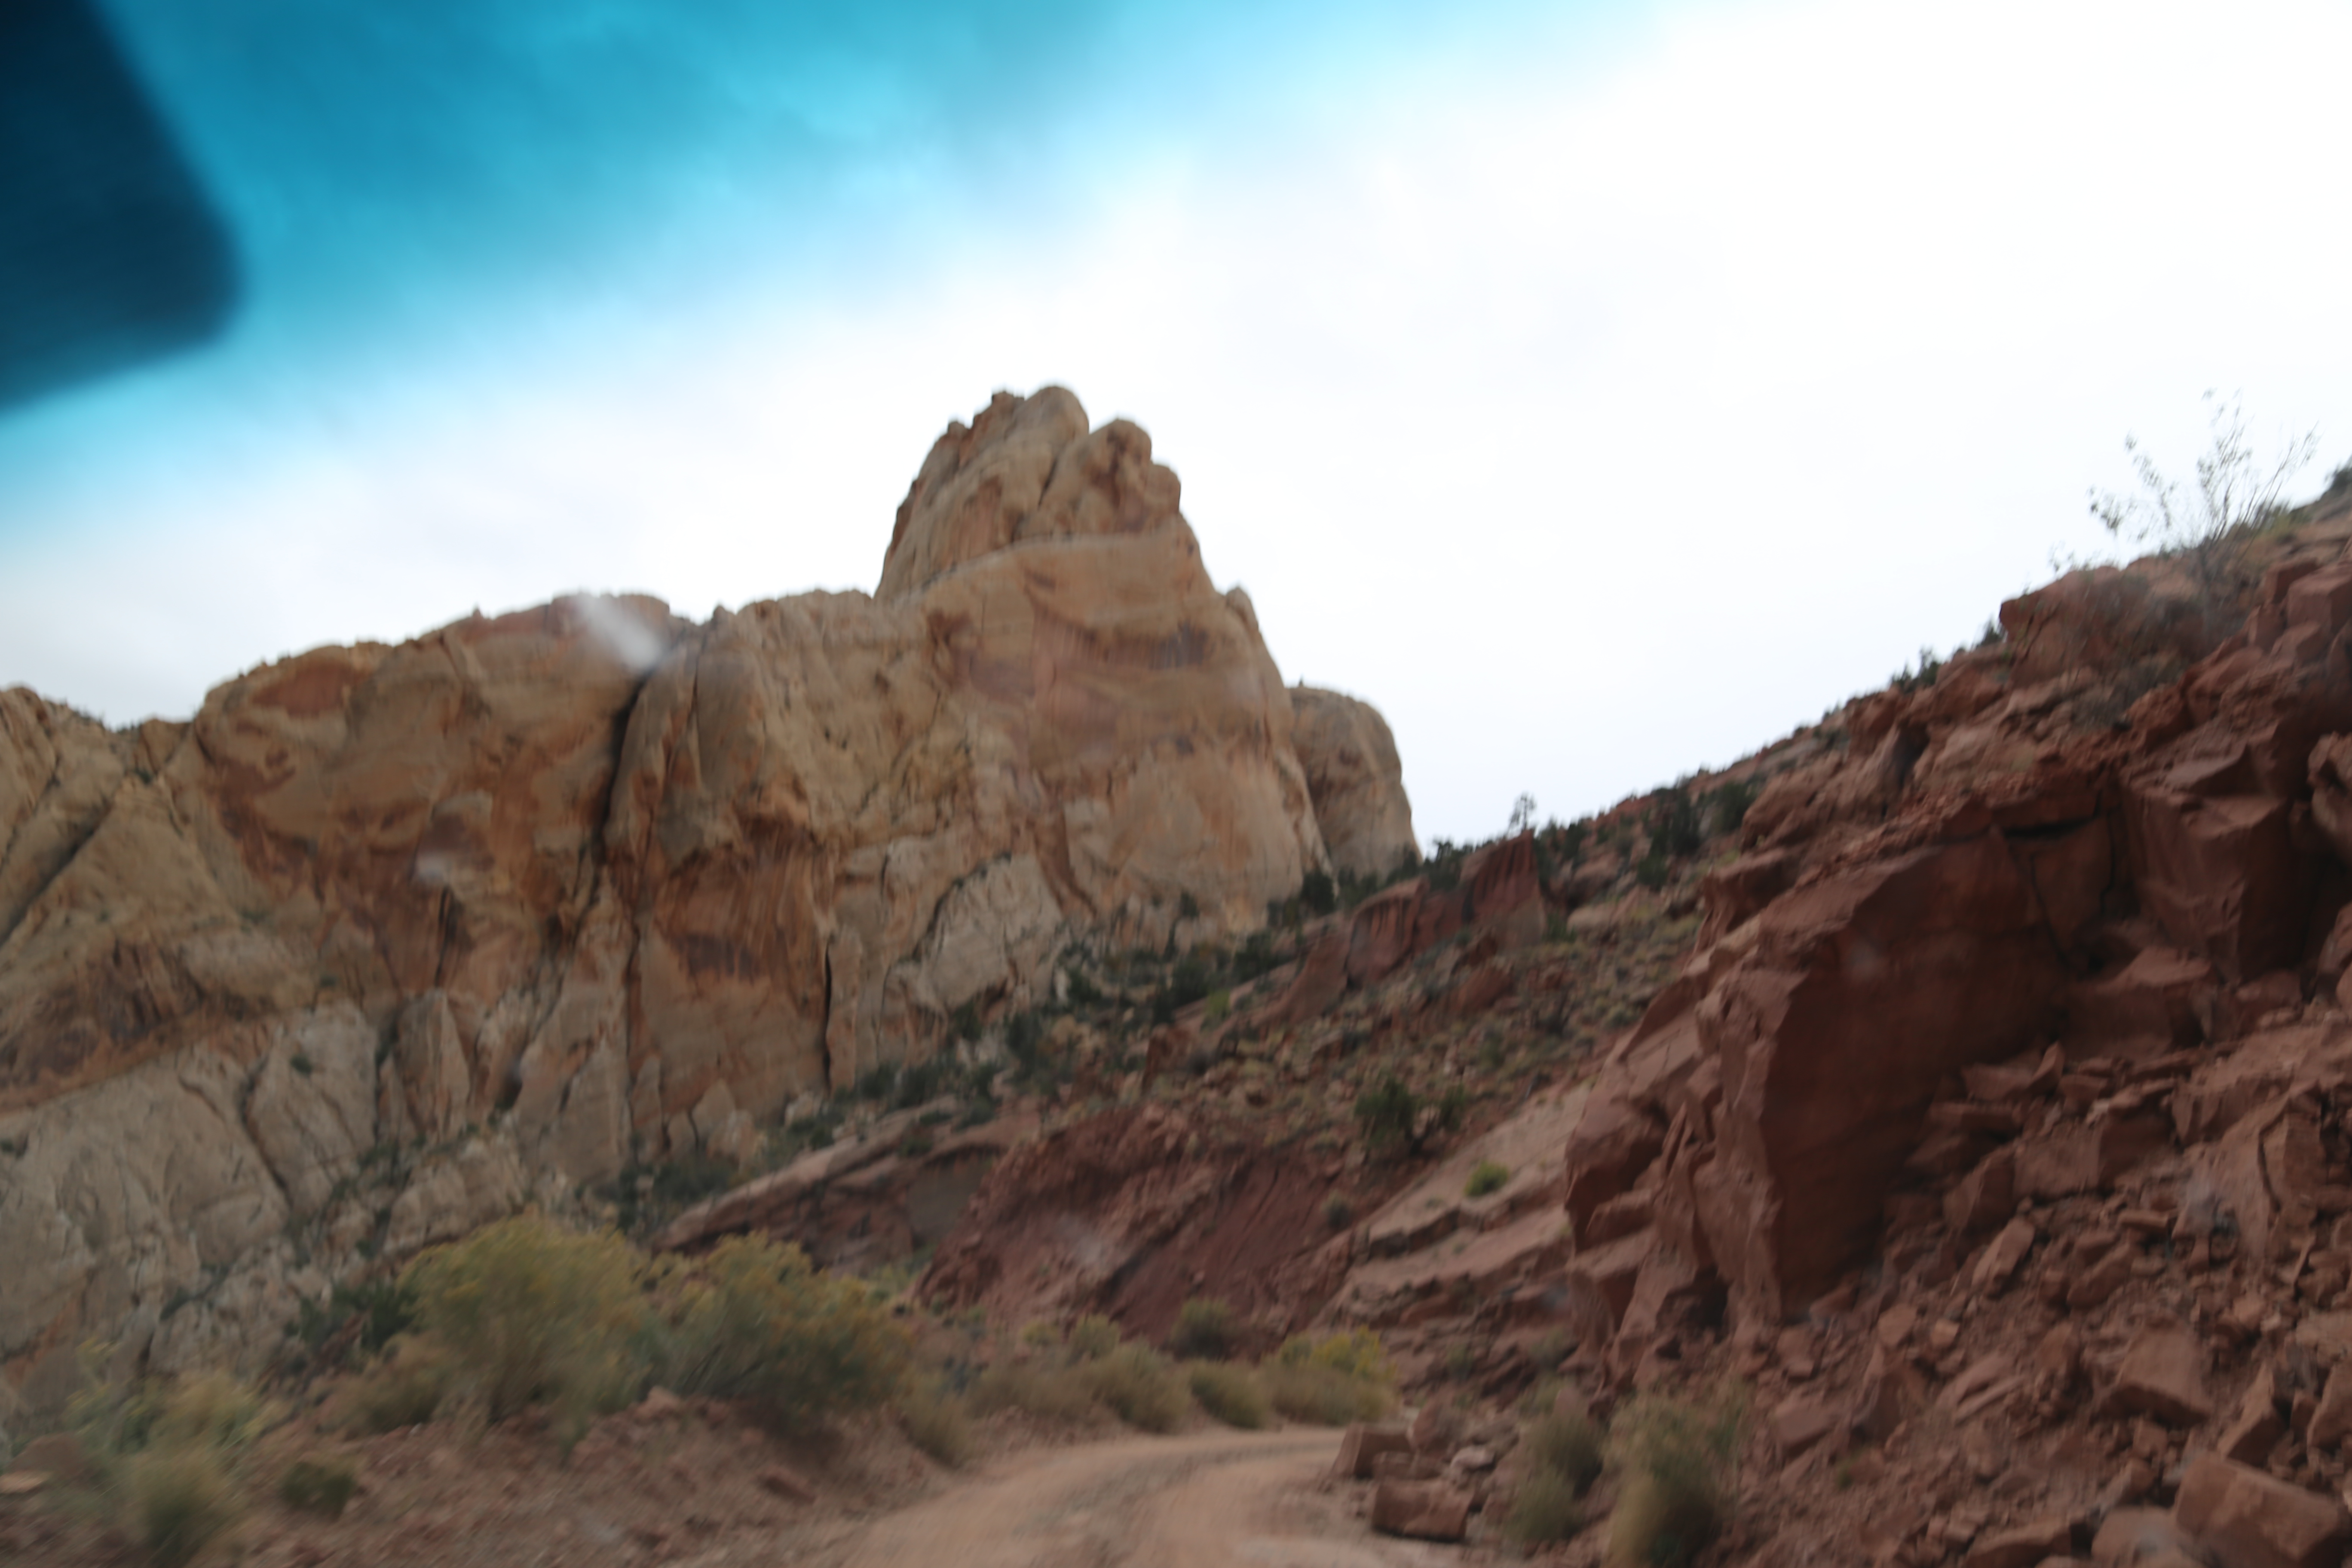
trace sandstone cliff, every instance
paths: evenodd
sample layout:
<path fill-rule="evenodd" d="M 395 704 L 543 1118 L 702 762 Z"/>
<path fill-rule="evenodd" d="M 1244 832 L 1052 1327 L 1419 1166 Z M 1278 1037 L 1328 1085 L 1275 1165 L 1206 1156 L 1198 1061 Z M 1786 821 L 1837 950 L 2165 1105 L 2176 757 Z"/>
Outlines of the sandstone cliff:
<path fill-rule="evenodd" d="M 629 1161 L 743 1146 L 757 1121 L 884 1064 L 937 1052 L 956 1018 L 1045 995 L 1071 943 L 1160 947 L 1251 930 L 1312 870 L 1366 865 L 1411 852 L 1410 815 L 1386 726 L 1361 703 L 1283 685 L 1242 591 L 1217 592 L 1147 435 L 1123 420 L 1092 431 L 1076 398 L 1055 387 L 1023 400 L 1005 394 L 936 444 L 900 509 L 877 595 L 807 594 L 688 624 L 651 599 L 574 598 L 496 619 L 476 616 L 402 646 L 317 649 L 218 687 L 192 721 L 115 732 L 22 689 L 0 694 L 0 1360 L 51 1396 L 71 1345 L 96 1331 L 164 1367 L 250 1355 L 359 1256 L 409 1250 L 541 1195 L 612 1176 Z M 353 1178 L 367 1163 L 401 1173 L 382 1214 L 350 1201 Z"/>

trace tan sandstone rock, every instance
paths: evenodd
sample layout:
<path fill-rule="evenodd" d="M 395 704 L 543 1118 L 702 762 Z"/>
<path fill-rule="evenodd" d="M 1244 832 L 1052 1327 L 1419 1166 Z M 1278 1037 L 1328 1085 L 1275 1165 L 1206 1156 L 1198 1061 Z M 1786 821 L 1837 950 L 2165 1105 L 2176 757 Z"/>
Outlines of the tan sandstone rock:
<path fill-rule="evenodd" d="M 741 1157 L 763 1118 L 884 1063 L 929 1057 L 960 1012 L 1014 1010 L 1049 994 L 1057 956 L 1073 938 L 1157 947 L 1245 932 L 1329 860 L 1317 789 L 1356 865 L 1394 860 L 1411 847 L 1410 814 L 1387 727 L 1361 703 L 1286 689 L 1242 591 L 1216 589 L 1147 435 L 1123 420 L 1092 431 L 1076 397 L 1050 387 L 1027 399 L 1003 395 L 935 445 L 901 508 L 877 595 L 818 593 L 752 605 L 695 626 L 651 599 L 575 597 L 500 617 L 474 616 L 402 645 L 318 648 L 220 685 L 191 721 L 115 731 L 24 690 L 0 693 L 0 1139 L 23 1150 L 0 1173 L 0 1356 L 16 1379 L 92 1333 L 189 1356 L 267 1351 L 293 1312 L 286 1227 L 320 1218 L 332 1272 L 368 1237 L 394 1257 L 644 1161 L 698 1151 Z M 399 1151 L 387 1215 L 328 1213 L 371 1150 Z"/>

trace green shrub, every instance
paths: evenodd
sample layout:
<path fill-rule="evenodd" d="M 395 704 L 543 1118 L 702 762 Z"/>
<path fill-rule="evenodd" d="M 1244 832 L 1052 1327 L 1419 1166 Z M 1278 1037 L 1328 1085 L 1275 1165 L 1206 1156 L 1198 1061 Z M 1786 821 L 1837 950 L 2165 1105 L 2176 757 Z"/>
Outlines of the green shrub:
<path fill-rule="evenodd" d="M 1724 1531 L 1733 1508 L 1729 1479 L 1744 1409 L 1737 1391 L 1721 1394 L 1708 1405 L 1698 1405 L 1654 1397 L 1638 1400 L 1620 1412 L 1612 1428 L 1626 1476 L 1611 1519 L 1609 1559 L 1622 1568 L 1683 1568 Z"/>
<path fill-rule="evenodd" d="M 1511 1173 L 1508 1167 L 1492 1160 L 1486 1160 L 1479 1163 L 1472 1172 L 1465 1185 L 1465 1196 L 1472 1199 L 1484 1197 L 1500 1190 L 1509 1180 Z"/>
<path fill-rule="evenodd" d="M 1188 1381 L 1192 1396 L 1212 1417 L 1227 1426 L 1246 1430 L 1259 1429 L 1268 1422 L 1269 1402 L 1256 1377 L 1249 1370 L 1223 1363 L 1197 1363 L 1189 1369 Z"/>
<path fill-rule="evenodd" d="M 836 1411 L 877 1405 L 898 1393 L 910 1355 L 908 1339 L 864 1282 L 817 1271 L 799 1249 L 761 1237 L 730 1237 L 667 1293 L 664 1314 L 670 1325 L 662 1362 L 665 1384 L 682 1394 L 715 1394 L 750 1400 L 768 1422 L 802 1430 Z"/>
<path fill-rule="evenodd" d="M 1237 1334 L 1231 1308 L 1222 1300 L 1196 1298 L 1184 1302 L 1168 1339 L 1168 1351 L 1178 1356 L 1223 1360 L 1231 1354 Z"/>
<path fill-rule="evenodd" d="M 1278 1364 L 1292 1366 L 1307 1365 L 1331 1369 L 1352 1378 L 1385 1387 L 1393 1387 L 1396 1373 L 1376 1331 L 1365 1327 L 1319 1336 L 1294 1335 L 1283 1343 L 1275 1359 Z"/>
<path fill-rule="evenodd" d="M 1412 1145 L 1420 1102 L 1406 1084 L 1394 1073 L 1389 1073 L 1360 1095 L 1354 1106 L 1354 1117 L 1366 1145 L 1375 1152 L 1385 1152 Z"/>
<path fill-rule="evenodd" d="M 1262 1382 L 1273 1406 L 1288 1419 L 1321 1425 L 1340 1425 L 1380 1418 L 1393 1404 L 1394 1369 L 1375 1332 L 1360 1328 L 1319 1337 L 1294 1336 L 1260 1367 Z"/>
<path fill-rule="evenodd" d="M 1125 1345 L 1087 1367 L 1088 1387 L 1097 1401 L 1128 1425 L 1152 1433 L 1170 1433 L 1181 1424 L 1190 1403 L 1184 1387 L 1166 1360 L 1144 1345 Z"/>
<path fill-rule="evenodd" d="M 1067 1342 L 1070 1352 L 1080 1361 L 1093 1361 L 1108 1356 L 1118 1349 L 1121 1343 L 1121 1336 L 1116 1324 L 1109 1318 L 1097 1314 L 1081 1317 L 1071 1330 Z"/>
<path fill-rule="evenodd" d="M 339 1457 L 323 1460 L 296 1460 L 281 1473 L 278 1490 L 281 1500 L 295 1510 L 317 1514 L 330 1520 L 340 1518 L 356 1489 L 358 1477 L 356 1463 L 348 1458 Z"/>
<path fill-rule="evenodd" d="M 1334 1231 L 1344 1229 L 1352 1222 L 1354 1212 L 1352 1202 L 1343 1194 L 1334 1192 L 1328 1195 L 1323 1205 L 1323 1216 L 1328 1226 Z"/>
<path fill-rule="evenodd" d="M 937 1461 L 950 1468 L 961 1468 L 970 1458 L 973 1441 L 964 1403 L 934 1383 L 927 1382 L 902 1393 L 898 1407 L 902 1427 L 916 1447 Z"/>
<path fill-rule="evenodd" d="M 1524 1446 L 1531 1468 L 1553 1473 L 1567 1481 L 1579 1499 L 1587 1491 L 1603 1467 L 1604 1434 L 1598 1425 L 1583 1413 L 1556 1412 L 1538 1418 L 1526 1428 Z"/>
<path fill-rule="evenodd" d="M 394 1340 L 378 1362 L 347 1383 L 337 1398 L 338 1421 L 368 1435 L 378 1435 L 432 1421 L 448 1391 L 452 1375 L 448 1355 L 436 1346 L 407 1335 Z"/>
<path fill-rule="evenodd" d="M 1381 1418 L 1392 1405 L 1392 1396 L 1389 1389 L 1326 1366 L 1284 1363 L 1276 1360 L 1261 1365 L 1260 1375 L 1269 1402 L 1285 1418 L 1307 1424 L 1338 1426 Z"/>
<path fill-rule="evenodd" d="M 154 1447 L 209 1449 L 231 1456 L 241 1456 L 259 1436 L 270 1419 L 269 1408 L 254 1390 L 220 1373 L 195 1375 L 173 1386 L 164 1398 L 152 1437 Z"/>
<path fill-rule="evenodd" d="M 1317 915 L 1330 914 L 1338 905 L 1338 888 L 1329 873 L 1318 869 L 1305 873 L 1298 900 L 1307 911 Z"/>
<path fill-rule="evenodd" d="M 412 1265 L 406 1279 L 415 1292 L 417 1324 L 448 1355 L 453 1390 L 478 1399 L 494 1422 L 542 1401 L 553 1405 L 576 1426 L 594 1414 L 622 1407 L 633 1397 L 641 1371 L 635 1353 L 646 1323 L 638 1258 L 616 1234 L 571 1234 L 533 1214 L 486 1226 L 463 1241 L 428 1252 Z"/>
<path fill-rule="evenodd" d="M 1580 1491 L 1556 1472 L 1539 1468 L 1530 1472 L 1521 1483 L 1503 1525 L 1505 1536 L 1525 1547 L 1570 1540 L 1584 1528 L 1585 1516 Z"/>
<path fill-rule="evenodd" d="M 1760 785 L 1751 779 L 1727 781 L 1712 792 L 1708 797 L 1713 816 L 1712 828 L 1716 834 L 1735 833 L 1740 828 L 1748 812 L 1760 794 Z"/>
<path fill-rule="evenodd" d="M 1203 1020 L 1204 1026 L 1213 1027 L 1224 1021 L 1231 1012 L 1232 995 L 1229 989 L 1220 988 L 1210 993 L 1204 1006 Z"/>
<path fill-rule="evenodd" d="M 1016 1410 L 1038 1419 L 1057 1424 L 1081 1424 L 1094 1415 L 1098 1406 L 1083 1368 L 1045 1366 L 1034 1363 L 1002 1361 L 981 1373 L 968 1391 L 967 1401 L 971 1413 L 983 1416 L 1007 1410 Z"/>
<path fill-rule="evenodd" d="M 131 1457 L 122 1472 L 132 1531 L 162 1568 L 181 1568 L 232 1532 L 245 1517 L 247 1504 L 226 1456 L 220 1448 L 201 1444 L 163 1444 Z"/>

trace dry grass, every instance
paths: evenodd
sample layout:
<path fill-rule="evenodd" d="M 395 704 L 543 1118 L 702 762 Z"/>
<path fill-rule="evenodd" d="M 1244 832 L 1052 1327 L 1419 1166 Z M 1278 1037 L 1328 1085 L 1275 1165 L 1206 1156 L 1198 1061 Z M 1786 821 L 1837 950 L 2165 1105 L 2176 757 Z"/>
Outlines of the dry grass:
<path fill-rule="evenodd" d="M 395 1338 L 374 1363 L 346 1382 L 334 1399 L 332 1420 L 338 1425 L 372 1436 L 431 1422 L 446 1397 L 451 1380 L 449 1359 L 438 1347 L 408 1335 Z"/>
<path fill-rule="evenodd" d="M 982 1416 L 1013 1409 L 1050 1424 L 1078 1425 L 1092 1419 L 1098 1410 L 1092 1392 L 1079 1368 L 1029 1362 L 1001 1361 L 980 1373 L 967 1394 L 971 1412 Z"/>
<path fill-rule="evenodd" d="M 1192 1405 L 1183 1383 L 1164 1358 L 1142 1345 L 1127 1345 L 1085 1368 L 1093 1396 L 1125 1424 L 1150 1433 L 1169 1433 L 1181 1426 Z"/>
<path fill-rule="evenodd" d="M 1270 1414 L 1269 1401 L 1256 1376 L 1247 1369 L 1220 1363 L 1196 1363 L 1188 1369 L 1188 1381 L 1192 1398 L 1213 1418 L 1227 1426 L 1249 1431 L 1265 1426 Z"/>
<path fill-rule="evenodd" d="M 133 1531 L 161 1568 L 179 1568 L 232 1535 L 246 1516 L 247 1505 L 228 1456 L 214 1446 L 167 1444 L 134 1454 L 126 1461 L 121 1474 Z"/>
<path fill-rule="evenodd" d="M 1683 1568 L 1722 1534 L 1732 1514 L 1731 1472 L 1745 1410 L 1743 1393 L 1727 1387 L 1699 1405 L 1649 1396 L 1621 1409 L 1612 1429 L 1624 1469 L 1624 1480 L 1610 1521 L 1608 1561 L 1619 1568 Z"/>
<path fill-rule="evenodd" d="M 1274 1408 L 1288 1419 L 1333 1426 L 1379 1419 L 1393 1405 L 1395 1373 L 1377 1335 L 1366 1328 L 1321 1337 L 1294 1336 L 1259 1367 L 1261 1382 Z"/>
<path fill-rule="evenodd" d="M 909 1440 L 929 1457 L 952 1469 L 968 1463 L 974 1445 L 966 1403 L 934 1383 L 924 1383 L 906 1390 L 897 1403 L 900 1423 Z"/>
<path fill-rule="evenodd" d="M 1507 1538 L 1524 1546 L 1567 1541 L 1584 1529 L 1585 1517 L 1580 1490 L 1557 1471 L 1538 1468 L 1523 1480 L 1502 1526 Z"/>

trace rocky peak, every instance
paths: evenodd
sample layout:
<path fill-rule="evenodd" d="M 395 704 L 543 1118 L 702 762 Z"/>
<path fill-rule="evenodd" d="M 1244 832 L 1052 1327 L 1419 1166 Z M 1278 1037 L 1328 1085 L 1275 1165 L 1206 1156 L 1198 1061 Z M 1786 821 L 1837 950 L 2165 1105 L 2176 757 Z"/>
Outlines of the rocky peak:
<path fill-rule="evenodd" d="M 903 598 L 958 567 L 1029 540 L 1135 535 L 1172 529 L 1196 565 L 1199 550 L 1179 510 L 1180 484 L 1173 471 L 1153 461 L 1150 437 L 1123 418 L 1091 430 L 1079 401 L 1064 387 L 1047 386 L 1025 399 L 1000 391 L 970 426 L 955 421 L 935 444 L 899 508 L 876 596 L 887 602 Z"/>

